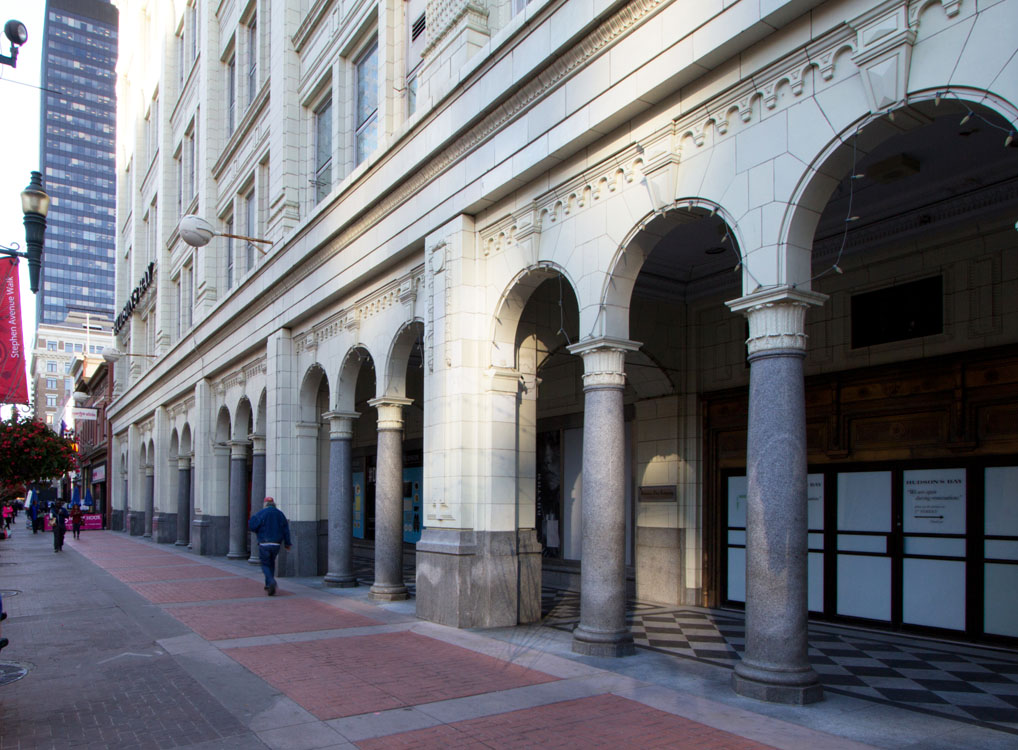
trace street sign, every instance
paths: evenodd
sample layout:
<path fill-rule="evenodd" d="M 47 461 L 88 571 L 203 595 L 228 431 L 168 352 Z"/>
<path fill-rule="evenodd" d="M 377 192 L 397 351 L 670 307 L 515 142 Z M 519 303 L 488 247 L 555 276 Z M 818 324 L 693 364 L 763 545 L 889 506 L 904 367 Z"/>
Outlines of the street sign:
<path fill-rule="evenodd" d="M 85 407 L 72 407 L 71 412 L 72 416 L 75 421 L 87 421 L 91 420 L 93 421 L 97 420 L 97 409 Z"/>

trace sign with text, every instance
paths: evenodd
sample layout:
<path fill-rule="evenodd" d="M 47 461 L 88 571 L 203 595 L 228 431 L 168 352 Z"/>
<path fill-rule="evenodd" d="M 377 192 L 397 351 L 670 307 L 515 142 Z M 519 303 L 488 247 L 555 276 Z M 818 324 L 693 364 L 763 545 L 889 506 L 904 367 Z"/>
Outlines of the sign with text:
<path fill-rule="evenodd" d="M 0 403 L 11 404 L 29 404 L 29 400 L 23 343 L 18 272 L 18 263 L 16 258 L 2 258 L 0 262 L 0 304 L 2 308 L 0 312 Z"/>
<path fill-rule="evenodd" d="M 81 530 L 102 530 L 102 514 L 83 514 Z M 44 519 L 44 531 L 52 531 L 52 527 L 48 514 Z M 69 516 L 65 525 L 68 532 L 72 530 L 72 524 Z"/>
<path fill-rule="evenodd" d="M 966 530 L 966 474 L 964 469 L 907 470 L 903 473 L 904 533 L 964 534 Z"/>
<path fill-rule="evenodd" d="M 82 421 L 93 421 L 97 420 L 97 409 L 86 407 L 71 407 L 71 413 L 72 417 L 75 422 Z"/>

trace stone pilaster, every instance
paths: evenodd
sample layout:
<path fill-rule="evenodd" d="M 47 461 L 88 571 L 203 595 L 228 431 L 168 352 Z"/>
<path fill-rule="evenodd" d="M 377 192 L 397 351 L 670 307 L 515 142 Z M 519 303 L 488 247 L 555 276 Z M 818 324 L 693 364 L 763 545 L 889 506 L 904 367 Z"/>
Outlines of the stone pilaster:
<path fill-rule="evenodd" d="M 746 650 L 733 675 L 733 689 L 742 695 L 768 701 L 793 704 L 812 703 L 822 699 L 821 684 L 807 657 L 807 465 L 803 365 L 806 348 L 805 317 L 808 307 L 824 303 L 825 295 L 786 287 L 757 292 L 727 304 L 735 312 L 742 312 L 749 321 L 748 357 L 750 364 L 750 382 L 747 457 Z"/>
<path fill-rule="evenodd" d="M 251 502 L 250 515 L 254 515 L 261 509 L 266 492 L 266 440 L 264 435 L 254 433 L 249 436 L 252 444 L 252 468 L 251 491 Z M 248 563 L 259 565 L 257 535 L 249 532 L 250 538 Z"/>
<path fill-rule="evenodd" d="M 250 442 L 234 440 L 229 442 L 230 450 L 229 513 L 229 548 L 227 559 L 246 559 L 248 555 L 246 550 L 248 510 L 247 483 L 247 452 Z"/>
<path fill-rule="evenodd" d="M 573 634 L 572 651 L 587 655 L 617 657 L 634 653 L 633 639 L 625 618 L 626 589 L 625 584 L 625 453 L 623 392 L 625 384 L 624 360 L 626 352 L 637 350 L 641 344 L 624 340 L 601 338 L 570 345 L 569 351 L 584 358 L 584 409 L 582 499 L 581 620 Z"/>
<path fill-rule="evenodd" d="M 177 536 L 175 546 L 187 546 L 190 538 L 190 521 L 191 465 L 190 456 L 178 457 L 177 464 L 178 475 L 177 494 L 176 532 Z"/>
<path fill-rule="evenodd" d="M 408 591 L 403 581 L 403 563 L 402 516 L 403 510 L 402 469 L 403 408 L 413 402 L 409 399 L 390 397 L 370 400 L 368 404 L 376 408 L 378 413 L 377 428 L 377 457 L 375 513 L 375 580 L 370 590 L 371 599 L 390 601 L 401 600 L 408 598 Z"/>
<path fill-rule="evenodd" d="M 351 449 L 354 422 L 360 415 L 355 412 L 330 412 L 322 415 L 330 421 L 330 433 L 327 558 L 328 566 L 324 581 L 325 585 L 335 587 L 357 587 L 357 580 L 353 570 L 352 537 L 352 522 L 353 496 L 351 462 Z"/>

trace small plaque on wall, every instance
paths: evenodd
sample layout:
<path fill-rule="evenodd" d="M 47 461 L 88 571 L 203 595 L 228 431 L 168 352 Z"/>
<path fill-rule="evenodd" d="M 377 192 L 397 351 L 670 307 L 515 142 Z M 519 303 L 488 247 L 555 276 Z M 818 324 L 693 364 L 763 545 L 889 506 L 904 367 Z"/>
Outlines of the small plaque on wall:
<path fill-rule="evenodd" d="M 664 485 L 662 486 L 640 486 L 639 491 L 639 502 L 646 502 L 657 503 L 664 502 L 676 502 L 676 488 L 672 485 Z"/>

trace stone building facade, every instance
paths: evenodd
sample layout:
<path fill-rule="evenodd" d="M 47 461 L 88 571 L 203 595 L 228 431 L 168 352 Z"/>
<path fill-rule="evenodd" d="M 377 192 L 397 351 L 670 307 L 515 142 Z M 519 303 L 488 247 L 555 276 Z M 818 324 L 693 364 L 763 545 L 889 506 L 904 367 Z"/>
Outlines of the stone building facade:
<path fill-rule="evenodd" d="M 778 701 L 815 701 L 820 687 L 806 659 L 805 623 L 812 616 L 990 640 L 1018 638 L 1018 512 L 1014 397 L 1018 387 L 1018 151 L 1014 131 L 1018 111 L 1017 0 L 796 0 L 791 2 L 517 1 L 124 0 L 120 16 L 117 299 L 119 347 L 129 354 L 116 365 L 111 476 L 116 524 L 205 555 L 249 556 L 246 517 L 264 494 L 273 495 L 291 520 L 295 541 L 283 571 L 353 586 L 352 541 L 374 540 L 376 599 L 402 599 L 404 545 L 414 544 L 417 614 L 458 627 L 505 626 L 539 619 L 542 582 L 581 588 L 577 652 L 621 656 L 633 650 L 624 610 L 627 593 L 660 603 L 746 606 L 748 647 L 734 679 L 739 692 Z M 183 214 L 200 215 L 220 234 L 201 249 L 183 243 L 177 225 Z"/>

